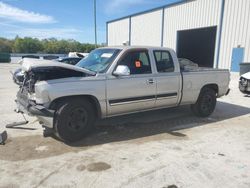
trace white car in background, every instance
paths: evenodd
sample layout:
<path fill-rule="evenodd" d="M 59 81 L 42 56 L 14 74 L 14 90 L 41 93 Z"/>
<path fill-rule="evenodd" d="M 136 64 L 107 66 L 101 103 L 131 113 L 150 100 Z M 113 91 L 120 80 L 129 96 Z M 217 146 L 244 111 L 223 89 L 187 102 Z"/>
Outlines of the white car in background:
<path fill-rule="evenodd" d="M 239 83 L 239 88 L 242 93 L 247 94 L 249 95 L 250 93 L 250 72 L 246 73 L 242 75 L 241 75 Z"/>
<path fill-rule="evenodd" d="M 69 52 L 68 57 L 79 57 L 83 58 L 87 56 L 88 56 L 89 53 L 85 53 L 75 52 Z"/>

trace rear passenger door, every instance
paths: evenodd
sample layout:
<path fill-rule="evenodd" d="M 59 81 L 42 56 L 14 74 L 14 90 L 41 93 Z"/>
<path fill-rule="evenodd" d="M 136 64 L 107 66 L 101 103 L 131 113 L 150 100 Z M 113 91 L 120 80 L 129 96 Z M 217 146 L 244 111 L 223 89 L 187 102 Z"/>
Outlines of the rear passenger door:
<path fill-rule="evenodd" d="M 155 104 L 156 87 L 156 83 L 153 77 L 151 64 L 148 51 L 147 49 L 138 49 L 134 50 L 130 50 L 125 53 L 121 58 L 117 65 L 126 65 L 130 70 L 130 76 L 124 76 L 118 77 L 113 75 L 107 79 L 107 96 L 108 114 L 109 116 L 113 115 L 120 114 L 154 108 Z"/>
<path fill-rule="evenodd" d="M 179 70 L 175 70 L 173 59 L 170 52 L 166 50 L 154 50 L 153 53 L 155 61 L 157 72 L 156 76 L 155 76 L 157 84 L 156 105 L 156 107 L 176 106 L 178 101 L 178 93 L 180 92 L 181 80 L 181 76 Z"/>

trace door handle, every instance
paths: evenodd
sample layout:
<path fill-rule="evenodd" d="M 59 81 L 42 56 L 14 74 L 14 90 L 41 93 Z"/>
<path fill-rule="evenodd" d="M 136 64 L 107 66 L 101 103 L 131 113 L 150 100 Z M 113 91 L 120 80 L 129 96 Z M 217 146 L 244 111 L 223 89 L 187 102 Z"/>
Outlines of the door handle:
<path fill-rule="evenodd" d="M 154 84 L 154 80 L 152 78 L 147 80 L 147 84 Z"/>

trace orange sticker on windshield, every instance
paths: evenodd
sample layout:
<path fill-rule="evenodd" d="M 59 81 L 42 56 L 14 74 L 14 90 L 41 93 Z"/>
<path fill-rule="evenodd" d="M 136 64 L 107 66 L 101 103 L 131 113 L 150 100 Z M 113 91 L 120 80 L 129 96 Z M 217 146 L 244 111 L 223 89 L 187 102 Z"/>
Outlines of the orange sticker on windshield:
<path fill-rule="evenodd" d="M 139 61 L 135 61 L 135 64 L 136 68 L 140 68 L 141 66 L 141 62 Z"/>

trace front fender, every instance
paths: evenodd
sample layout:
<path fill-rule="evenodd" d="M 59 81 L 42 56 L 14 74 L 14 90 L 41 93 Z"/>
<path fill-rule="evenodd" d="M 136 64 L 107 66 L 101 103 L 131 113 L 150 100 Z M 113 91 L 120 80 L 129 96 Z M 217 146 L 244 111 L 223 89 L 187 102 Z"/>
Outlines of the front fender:
<path fill-rule="evenodd" d="M 45 81 L 37 83 L 35 88 L 36 98 L 36 102 L 39 104 L 46 104 L 50 105 L 52 101 L 54 101 L 60 98 L 68 97 L 87 96 L 93 96 L 99 103 L 101 111 L 101 117 L 105 117 L 106 115 L 106 93 L 105 95 L 106 81 L 103 79 L 95 79 L 92 77 L 88 77 L 90 78 L 70 78 L 61 80 Z"/>

